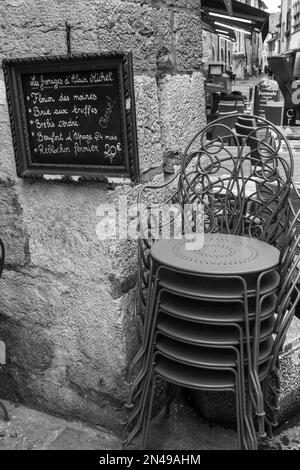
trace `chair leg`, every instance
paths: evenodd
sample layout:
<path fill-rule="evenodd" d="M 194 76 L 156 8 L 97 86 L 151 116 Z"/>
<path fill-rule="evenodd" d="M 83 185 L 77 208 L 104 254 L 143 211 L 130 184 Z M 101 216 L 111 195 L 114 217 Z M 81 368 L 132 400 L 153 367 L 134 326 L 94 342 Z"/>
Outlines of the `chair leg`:
<path fill-rule="evenodd" d="M 241 396 L 239 384 L 237 382 L 235 391 L 236 399 L 236 414 L 237 426 L 238 444 L 239 450 L 242 450 L 244 445 L 244 432 L 242 431 L 244 427 L 243 418 L 243 409 L 241 401 Z"/>
<path fill-rule="evenodd" d="M 148 298 L 145 316 L 144 332 L 143 335 L 142 345 L 137 354 L 129 366 L 127 376 L 127 382 L 130 384 L 132 380 L 132 377 L 134 369 L 144 356 L 147 350 L 148 338 L 148 333 L 152 323 L 151 321 L 153 313 L 153 309 L 156 295 L 157 279 L 154 280 L 154 285 L 151 287 L 152 282 L 150 277 L 149 281 Z"/>
<path fill-rule="evenodd" d="M 247 409 L 247 414 L 248 418 L 253 434 L 253 446 L 252 450 L 257 450 L 258 446 L 258 444 L 256 432 L 253 420 L 253 404 L 255 401 L 252 392 L 251 388 L 251 384 L 249 383 L 248 385 L 249 389 L 247 395 L 247 405 L 246 403 Z"/>
<path fill-rule="evenodd" d="M 148 412 L 145 413 L 145 417 L 143 425 L 141 440 L 140 450 L 146 450 L 146 447 L 149 430 L 151 419 L 152 409 L 154 397 L 156 386 L 156 381 L 157 377 L 154 371 L 154 376 L 152 381 L 152 385 L 151 389 L 149 402 L 148 407 Z"/>
<path fill-rule="evenodd" d="M 254 445 L 254 440 L 255 432 L 250 425 L 247 413 L 246 402 L 245 384 L 244 377 L 244 368 L 243 370 L 244 365 L 241 365 L 241 361 L 239 361 L 238 370 L 237 394 L 239 394 L 240 406 L 241 411 L 240 412 L 241 426 L 240 424 L 241 430 L 241 449 L 248 450 L 253 449 Z"/>
<path fill-rule="evenodd" d="M 124 428 L 123 437 L 123 442 L 122 449 L 125 450 L 130 442 L 131 442 L 141 429 L 143 424 L 143 419 L 145 412 L 147 402 L 147 398 L 149 394 L 149 390 L 153 373 L 153 364 L 148 372 L 145 377 L 142 385 L 141 394 L 138 405 L 136 405 L 134 410 L 127 422 Z M 128 436 L 127 435 L 128 430 L 130 426 L 136 419 L 136 423 L 134 427 L 130 432 Z"/>
<path fill-rule="evenodd" d="M 243 445 L 246 450 L 254 450 L 256 443 L 256 433 L 253 421 L 252 416 L 249 416 L 247 403 L 249 399 L 249 388 L 246 394 L 245 372 L 244 367 L 244 348 L 243 339 L 241 339 L 240 346 L 240 359 L 238 362 L 238 381 L 241 404 L 242 409 L 241 411 L 241 415 L 243 419 L 242 425 L 243 439 Z"/>
<path fill-rule="evenodd" d="M 257 407 L 256 414 L 258 421 L 258 437 L 263 440 L 266 436 L 265 427 L 265 420 L 264 401 L 263 394 L 261 388 L 260 384 L 259 384 L 257 396 L 258 405 Z"/>
<path fill-rule="evenodd" d="M 265 392 L 264 397 L 265 395 L 265 404 L 266 408 L 268 411 L 268 419 L 272 427 L 277 427 L 278 423 L 276 418 L 276 414 L 279 410 L 279 402 L 278 391 L 275 386 L 275 389 L 273 386 L 270 382 L 270 376 L 268 376 L 264 383 Z M 272 401 L 270 403 L 269 397 L 272 393 L 273 399 L 273 404 Z"/>
<path fill-rule="evenodd" d="M 132 385 L 126 404 L 127 407 L 131 407 L 132 402 L 133 403 L 140 393 L 140 391 L 136 391 L 137 386 L 141 383 L 145 376 L 151 364 L 152 359 L 155 345 L 155 340 L 156 324 L 159 311 L 160 293 L 159 291 L 156 299 L 156 303 L 154 307 L 154 312 L 152 315 L 152 324 L 149 328 L 147 343 L 144 347 L 145 351 L 144 355 L 144 359 L 141 366 L 141 369 L 135 381 Z"/>

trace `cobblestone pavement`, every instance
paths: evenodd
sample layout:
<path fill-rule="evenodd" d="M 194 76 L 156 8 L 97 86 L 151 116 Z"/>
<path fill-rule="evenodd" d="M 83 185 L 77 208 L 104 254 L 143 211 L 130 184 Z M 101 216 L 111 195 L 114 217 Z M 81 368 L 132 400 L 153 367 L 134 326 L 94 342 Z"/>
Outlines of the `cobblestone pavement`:
<path fill-rule="evenodd" d="M 70 422 L 15 404 L 4 402 L 7 404 L 11 420 L 5 423 L 0 416 L 0 450 L 113 450 L 122 448 L 120 438 L 100 427 L 92 428 L 80 422 Z M 170 418 L 166 419 L 163 413 L 157 417 L 151 428 L 148 444 L 148 449 L 159 450 L 232 450 L 236 449 L 236 436 L 235 431 L 206 423 L 184 402 L 178 402 L 173 405 Z M 265 442 L 262 448 L 268 450 L 300 450 L 300 414 L 291 422 L 285 425 L 275 437 L 272 442 Z"/>

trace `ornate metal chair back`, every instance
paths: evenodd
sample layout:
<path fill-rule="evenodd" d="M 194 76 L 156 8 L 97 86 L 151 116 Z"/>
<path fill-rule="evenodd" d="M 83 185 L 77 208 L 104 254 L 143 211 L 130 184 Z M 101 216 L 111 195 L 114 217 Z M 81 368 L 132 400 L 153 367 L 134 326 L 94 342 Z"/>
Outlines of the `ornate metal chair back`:
<path fill-rule="evenodd" d="M 286 139 L 274 125 L 256 116 L 248 116 L 258 124 L 256 128 L 246 128 L 244 135 L 227 125 L 228 117 L 224 117 L 212 123 L 198 133 L 189 144 L 185 152 L 180 174 L 179 191 L 181 204 L 193 206 L 196 214 L 197 208 L 202 207 L 201 211 L 204 215 L 204 232 L 218 232 L 253 236 L 280 247 L 287 229 L 290 212 L 288 201 L 294 168 L 292 152 Z M 212 138 L 208 136 L 215 135 L 214 128 L 223 129 L 221 134 Z M 283 156 L 281 152 L 283 141 L 289 150 Z M 195 214 L 193 231 L 197 231 Z M 228 147 L 229 140 L 234 144 Z M 238 125 L 238 130 L 244 126 Z"/>
<path fill-rule="evenodd" d="M 289 325 L 300 296 L 297 286 L 300 277 L 298 265 L 293 253 L 299 253 L 300 238 L 296 237 L 300 218 L 300 214 L 290 200 L 291 192 L 298 197 L 292 199 L 300 201 L 298 193 L 293 184 L 294 161 L 291 148 L 284 135 L 271 123 L 256 116 L 247 115 L 247 119 L 258 125 L 243 136 L 226 124 L 230 116 L 226 116 L 208 125 L 193 137 L 185 150 L 182 164 L 178 172 L 171 178 L 158 184 L 145 185 L 140 191 L 138 200 L 140 223 L 140 234 L 138 242 L 138 291 L 136 307 L 136 324 L 142 327 L 148 287 L 148 274 L 151 262 L 150 249 L 157 239 L 174 235 L 175 227 L 181 234 L 190 231 L 218 232 L 256 237 L 275 246 L 281 251 L 281 262 L 288 275 L 279 298 L 278 311 L 282 312 L 278 318 L 278 329 L 280 324 Z M 281 151 L 284 142 L 286 151 Z M 242 120 L 245 115 L 237 115 Z M 218 135 L 220 127 L 223 131 Z M 167 236 L 163 231 L 167 228 Z M 280 338 L 280 345 L 284 339 Z"/>

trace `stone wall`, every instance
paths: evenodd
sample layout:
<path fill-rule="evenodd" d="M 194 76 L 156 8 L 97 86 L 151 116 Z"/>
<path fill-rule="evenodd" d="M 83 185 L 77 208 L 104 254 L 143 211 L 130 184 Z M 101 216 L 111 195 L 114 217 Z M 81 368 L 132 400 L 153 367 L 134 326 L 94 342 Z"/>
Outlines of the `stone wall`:
<path fill-rule="evenodd" d="M 126 194 L 133 200 L 138 188 L 130 185 L 108 189 L 106 183 L 64 183 L 60 181 L 26 181 L 17 178 L 2 71 L 0 78 L 0 234 L 5 243 L 7 253 L 5 270 L 0 281 L 0 338 L 7 344 L 7 364 L 0 376 L 0 396 L 23 401 L 28 405 L 72 418 L 76 417 L 101 425 L 118 429 L 125 392 L 124 373 L 135 346 L 135 335 L 132 306 L 135 280 L 136 258 L 136 244 L 129 241 L 99 241 L 96 236 L 97 208 L 103 201 L 117 204 L 120 196 Z M 0 59 L 33 56 L 66 54 L 65 21 L 71 25 L 71 49 L 73 53 L 113 50 L 129 50 L 133 51 L 139 149 L 142 181 L 161 177 L 164 156 L 179 158 L 191 136 L 205 123 L 205 112 L 203 91 L 200 1 L 193 0 L 53 0 L 1 0 L 0 5 Z"/>

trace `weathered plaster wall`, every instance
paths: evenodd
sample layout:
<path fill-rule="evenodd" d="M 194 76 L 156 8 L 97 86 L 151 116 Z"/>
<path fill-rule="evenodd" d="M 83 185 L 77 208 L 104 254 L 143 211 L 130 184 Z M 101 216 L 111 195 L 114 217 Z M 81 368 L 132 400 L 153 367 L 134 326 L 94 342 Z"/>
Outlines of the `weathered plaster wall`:
<path fill-rule="evenodd" d="M 96 211 L 100 203 L 109 202 L 118 205 L 118 197 L 127 193 L 132 200 L 138 189 L 129 186 L 108 190 L 105 184 L 85 183 L 77 184 L 47 181 L 31 182 L 16 178 L 14 158 L 2 71 L 0 73 L 0 234 L 5 243 L 7 252 L 6 268 L 0 283 L 0 337 L 7 343 L 7 365 L 0 377 L 0 395 L 14 397 L 35 407 L 117 428 L 124 394 L 124 374 L 135 344 L 132 311 L 136 259 L 134 242 L 100 242 L 96 235 L 97 218 Z M 161 178 L 164 156 L 180 156 L 193 133 L 205 123 L 203 91 L 200 8 L 200 0 L 24 0 L 1 0 L 0 5 L 0 59 L 5 58 L 62 54 L 66 53 L 65 20 L 71 24 L 71 46 L 74 53 L 121 49 L 133 50 L 140 163 L 143 180 Z"/>

